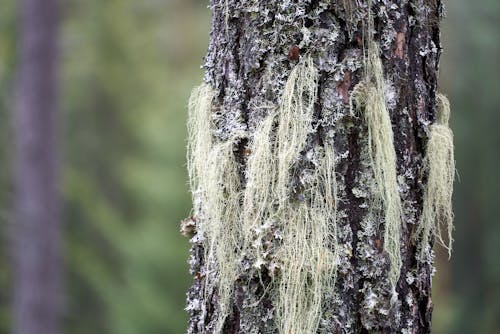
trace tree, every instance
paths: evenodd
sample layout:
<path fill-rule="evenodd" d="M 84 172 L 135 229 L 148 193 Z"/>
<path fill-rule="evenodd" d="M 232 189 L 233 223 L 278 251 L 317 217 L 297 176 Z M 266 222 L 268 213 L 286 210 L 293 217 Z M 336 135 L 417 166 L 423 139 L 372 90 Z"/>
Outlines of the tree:
<path fill-rule="evenodd" d="M 58 185 L 57 114 L 57 80 L 56 76 L 57 58 L 57 40 L 58 14 L 56 0 L 25 0 L 20 3 L 20 28 L 19 47 L 20 59 L 17 77 L 15 123 L 16 154 L 15 165 L 15 221 L 13 229 L 14 287 L 13 332 L 26 334 L 35 333 L 58 333 L 61 304 L 61 223 L 59 217 L 60 205 Z"/>
<path fill-rule="evenodd" d="M 448 127 L 449 103 L 437 90 L 438 63 L 441 50 L 439 24 L 443 12 L 440 0 L 316 1 L 301 0 L 290 2 L 213 0 L 210 5 L 213 12 L 211 39 L 205 62 L 205 83 L 193 91 L 190 102 L 188 167 L 193 198 L 193 215 L 181 223 L 181 231 L 191 238 L 191 271 L 196 279 L 188 294 L 189 333 L 429 333 L 432 309 L 431 284 L 434 239 L 451 248 L 451 196 L 454 168 L 452 133 Z"/>

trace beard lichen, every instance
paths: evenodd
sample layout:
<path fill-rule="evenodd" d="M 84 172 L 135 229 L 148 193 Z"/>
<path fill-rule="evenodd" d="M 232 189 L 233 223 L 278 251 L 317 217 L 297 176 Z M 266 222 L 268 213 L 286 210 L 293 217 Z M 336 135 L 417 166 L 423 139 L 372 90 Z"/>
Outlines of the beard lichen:
<path fill-rule="evenodd" d="M 236 160 L 234 149 L 240 137 L 232 136 L 227 141 L 215 142 L 212 136 L 213 126 L 212 118 L 213 104 L 215 93 L 209 85 L 203 84 L 193 90 L 189 104 L 188 131 L 189 140 L 188 147 L 188 169 L 195 213 L 203 222 L 199 227 L 198 233 L 204 241 L 205 277 L 205 298 L 216 292 L 218 296 L 220 308 L 215 326 L 217 332 L 221 332 L 224 320 L 230 313 L 229 305 L 238 266 L 241 235 L 240 216 L 241 183 L 239 172 L 239 164 Z"/>
<path fill-rule="evenodd" d="M 323 147 L 316 147 L 318 158 L 313 163 L 312 177 L 298 189 L 294 184 L 295 175 L 293 171 L 307 145 L 308 137 L 313 131 L 314 107 L 317 98 L 318 72 L 310 57 L 305 57 L 291 71 L 282 93 L 280 104 L 261 121 L 250 138 L 243 184 L 240 171 L 242 167 L 236 159 L 235 148 L 242 136 L 233 136 L 227 141 L 216 141 L 212 135 L 215 126 L 212 122 L 215 92 L 207 85 L 203 85 L 194 90 L 189 105 L 189 122 L 188 166 L 195 213 L 201 222 L 197 232 L 203 241 L 205 265 L 205 298 L 212 298 L 216 293 L 218 301 L 218 309 L 215 314 L 214 333 L 223 332 L 225 319 L 230 315 L 234 286 L 240 271 L 245 270 L 241 264 L 249 258 L 253 263 L 253 270 L 260 274 L 264 265 L 274 279 L 265 290 L 274 303 L 277 323 L 279 333 L 311 333 L 316 331 L 319 325 L 325 291 L 333 291 L 336 271 L 336 207 L 337 195 L 335 175 L 335 157 L 333 146 L 325 142 Z M 260 232 L 270 230 L 266 227 L 272 226 L 277 235 L 272 249 L 262 245 Z M 275 270 L 271 269 L 271 260 Z"/>
<path fill-rule="evenodd" d="M 430 132 L 426 150 L 426 154 L 423 167 L 428 169 L 428 175 L 427 184 L 424 192 L 423 209 L 421 219 L 415 234 L 416 237 L 420 238 L 420 259 L 424 260 L 430 249 L 428 249 L 431 236 L 434 236 L 443 247 L 447 249 L 449 256 L 451 256 L 452 244 L 453 217 L 452 208 L 452 197 L 455 168 L 453 134 L 448 125 L 450 114 L 450 105 L 448 99 L 442 94 L 437 94 L 438 106 L 437 121 L 430 126 Z M 443 237 L 443 228 L 446 232 L 446 237 Z"/>
<path fill-rule="evenodd" d="M 253 138 L 249 146 L 248 152 L 250 152 L 247 162 L 245 189 L 243 195 L 243 201 L 244 209 L 242 213 L 243 224 L 244 248 L 247 254 L 255 259 L 254 266 L 258 269 L 267 262 L 267 252 L 263 248 L 261 240 L 262 236 L 257 232 L 261 230 L 261 226 L 266 226 L 272 224 L 273 216 L 274 193 L 273 192 L 276 181 L 276 159 L 273 152 L 274 135 L 273 132 L 275 117 L 274 113 L 270 113 L 261 123 L 253 134 Z"/>
<path fill-rule="evenodd" d="M 188 111 L 188 136 L 187 159 L 187 163 L 190 187 L 193 197 L 193 203 L 197 202 L 197 197 L 200 187 L 204 189 L 202 183 L 208 181 L 204 175 L 205 167 L 205 163 L 209 157 L 210 151 L 212 147 L 212 110 L 213 102 L 216 92 L 207 84 L 203 84 L 193 89 L 189 100 Z"/>
<path fill-rule="evenodd" d="M 276 304 L 278 327 L 280 333 L 315 333 L 319 325 L 322 311 L 324 292 L 333 292 L 335 283 L 337 258 L 336 215 L 336 206 L 337 195 L 335 175 L 335 158 L 333 148 L 326 145 L 324 155 L 315 171 L 314 184 L 304 193 L 304 197 L 310 201 L 289 201 L 282 209 L 281 219 L 284 223 L 283 244 L 276 255 L 282 260 L 281 276 L 278 285 Z"/>
<path fill-rule="evenodd" d="M 352 96 L 358 110 L 362 113 L 368 129 L 368 147 L 370 162 L 374 176 L 375 194 L 371 209 L 375 212 L 380 210 L 384 211 L 384 248 L 390 259 L 389 279 L 394 287 L 397 283 L 400 275 L 400 270 L 402 263 L 400 245 L 403 213 L 397 178 L 396 157 L 391 121 L 387 106 L 385 94 L 385 83 L 379 47 L 372 41 L 367 51 L 367 57 L 365 69 L 366 73 L 365 81 L 359 84 L 354 88 Z"/>
<path fill-rule="evenodd" d="M 275 190 L 276 216 L 282 224 L 283 232 L 282 243 L 275 256 L 281 261 L 281 274 L 277 283 L 276 300 L 275 304 L 278 328 L 280 333 L 312 333 L 317 330 L 321 315 L 323 295 L 329 288 L 333 290 L 336 264 L 335 257 L 336 230 L 335 223 L 336 210 L 334 205 L 336 198 L 336 189 L 333 147 L 326 146 L 323 157 L 316 169 L 312 183 L 305 186 L 302 194 L 293 194 L 291 172 L 307 142 L 307 137 L 313 130 L 313 116 L 318 86 L 318 72 L 313 63 L 312 58 L 307 57 L 304 62 L 296 66 L 291 72 L 283 91 L 279 110 L 275 149 L 277 158 L 277 178 Z"/>
<path fill-rule="evenodd" d="M 237 278 L 238 266 L 240 255 L 238 251 L 241 247 L 240 203 L 241 195 L 241 188 L 238 163 L 233 152 L 237 139 L 232 139 L 216 144 L 211 151 L 206 166 L 206 177 L 208 181 L 205 188 L 206 197 L 204 203 L 207 220 L 206 224 L 201 225 L 201 233 L 207 238 L 207 244 L 205 248 L 206 272 L 206 297 L 216 289 L 218 295 L 220 310 L 219 320 L 216 325 L 216 332 L 221 332 L 225 318 L 230 314 L 230 300 L 232 295 L 234 282 Z"/>
<path fill-rule="evenodd" d="M 318 80 L 318 72 L 314 65 L 311 57 L 306 57 L 305 61 L 299 64 L 292 70 L 286 83 L 282 94 L 278 117 L 278 125 L 276 137 L 276 151 L 278 164 L 277 167 L 278 175 L 276 187 L 276 194 L 279 204 L 283 206 L 289 195 L 289 191 L 290 173 L 293 165 L 298 159 L 302 150 L 305 148 L 307 137 L 312 131 L 312 126 L 314 109 L 314 105 L 316 101 Z"/>

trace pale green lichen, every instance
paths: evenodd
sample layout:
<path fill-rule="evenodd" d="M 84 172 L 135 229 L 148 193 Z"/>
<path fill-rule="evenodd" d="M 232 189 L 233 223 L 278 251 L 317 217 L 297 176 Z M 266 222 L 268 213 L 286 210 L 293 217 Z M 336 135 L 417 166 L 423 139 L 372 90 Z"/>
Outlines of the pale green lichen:
<path fill-rule="evenodd" d="M 189 107 L 188 130 L 189 139 L 188 150 L 188 167 L 194 204 L 198 208 L 196 213 L 204 222 L 200 224 L 198 233 L 205 239 L 204 246 L 206 264 L 205 273 L 205 297 L 208 298 L 215 290 L 218 294 L 220 309 L 216 323 L 216 332 L 220 334 L 225 319 L 230 313 L 230 300 L 237 271 L 239 256 L 238 250 L 241 246 L 240 206 L 241 192 L 241 184 L 239 174 L 239 166 L 233 151 L 239 136 L 234 136 L 223 142 L 214 143 L 211 132 L 213 126 L 212 117 L 213 99 L 215 94 L 209 85 L 204 84 L 194 89 L 190 99 Z"/>
<path fill-rule="evenodd" d="M 278 328 L 280 333 L 312 333 L 317 330 L 321 315 L 323 295 L 327 289 L 333 289 L 336 266 L 336 227 L 335 218 L 336 186 L 333 147 L 326 146 L 324 156 L 315 172 L 314 183 L 304 190 L 304 200 L 293 200 L 290 192 L 291 172 L 301 152 L 305 147 L 308 134 L 312 132 L 312 122 L 318 82 L 318 74 L 311 58 L 307 57 L 304 62 L 296 66 L 291 72 L 282 95 L 282 101 L 279 111 L 276 148 L 278 174 L 275 195 L 277 207 L 277 215 L 284 225 L 282 245 L 278 251 L 277 258 L 282 259 L 282 269 L 278 287 L 276 305 Z M 310 203 L 306 203 L 306 198 L 310 198 Z"/>
<path fill-rule="evenodd" d="M 382 63 L 380 57 L 380 50 L 373 41 L 367 51 L 366 72 L 366 80 L 354 88 L 353 97 L 357 107 L 362 113 L 368 128 L 369 155 L 373 172 L 376 192 L 371 209 L 378 210 L 382 209 L 384 213 L 384 250 L 388 253 L 391 264 L 389 276 L 391 282 L 394 287 L 399 278 L 402 261 L 401 257 L 400 244 L 402 222 L 402 205 L 398 187 L 396 165 L 396 156 L 391 121 L 387 106 L 385 94 L 385 84 Z"/>
<path fill-rule="evenodd" d="M 255 231 L 272 219 L 274 197 L 273 191 L 276 180 L 276 159 L 273 153 L 273 147 L 274 139 L 273 128 L 276 115 L 272 114 L 266 117 L 256 129 L 248 149 L 249 155 L 246 172 L 246 185 L 243 196 L 244 204 L 245 209 L 242 214 L 243 223 L 244 245 L 245 250 L 255 258 L 258 269 L 265 261 L 264 256 L 261 249 L 257 249 L 260 240 L 254 241 Z M 257 239 L 262 236 L 256 236 Z"/>
<path fill-rule="evenodd" d="M 204 203 L 204 207 L 208 221 L 201 226 L 201 233 L 206 236 L 207 242 L 205 249 L 206 268 L 207 272 L 206 287 L 207 294 L 217 289 L 220 308 L 219 320 L 216 327 L 217 334 L 221 331 L 225 319 L 230 312 L 230 299 L 232 295 L 234 282 L 237 276 L 238 263 L 240 256 L 238 249 L 240 249 L 242 237 L 241 233 L 240 212 L 241 185 L 238 171 L 239 167 L 233 151 L 236 141 L 231 140 L 215 145 L 211 151 L 206 166 L 206 197 Z"/>
<path fill-rule="evenodd" d="M 203 176 L 205 169 L 205 163 L 209 156 L 210 150 L 212 146 L 212 137 L 211 133 L 212 127 L 212 105 L 216 92 L 207 84 L 203 84 L 193 89 L 189 100 L 188 125 L 188 138 L 187 161 L 190 185 L 191 191 L 193 195 L 193 202 L 198 201 L 195 197 L 201 185 L 207 179 Z"/>
<path fill-rule="evenodd" d="M 334 164 L 335 160 L 333 147 L 327 146 L 320 164 L 315 171 L 314 184 L 307 190 L 306 197 L 310 198 L 310 203 L 302 202 L 289 202 L 283 209 L 281 217 L 285 223 L 283 240 L 283 244 L 278 252 L 278 256 L 282 261 L 282 270 L 279 283 L 276 307 L 279 333 L 315 333 L 319 325 L 322 311 L 324 293 L 333 292 L 335 283 L 337 260 L 336 213 L 336 204 L 337 196 Z"/>
<path fill-rule="evenodd" d="M 269 226 L 279 226 L 282 234 L 274 255 L 279 267 L 272 283 L 266 289 L 274 302 L 279 332 L 285 334 L 314 333 L 318 328 L 323 307 L 325 291 L 334 291 L 337 256 L 336 216 L 337 189 L 335 175 L 335 156 L 332 144 L 325 143 L 323 149 L 319 148 L 320 158 L 312 163 L 316 165 L 308 182 L 299 190 L 293 186 L 293 171 L 307 144 L 308 137 L 313 131 L 313 116 L 318 86 L 318 72 L 310 57 L 305 57 L 291 71 L 283 90 L 279 107 L 272 111 L 257 125 L 246 150 L 248 154 L 245 173 L 245 185 L 241 184 L 240 166 L 236 159 L 234 148 L 243 135 L 234 135 L 223 141 L 217 141 L 212 138 L 213 125 L 212 116 L 214 93 L 209 86 L 204 85 L 194 90 L 190 101 L 188 165 L 195 205 L 201 220 L 198 233 L 204 238 L 205 278 L 205 299 L 217 292 L 219 308 L 216 315 L 214 332 L 222 333 L 225 320 L 231 311 L 230 304 L 240 263 L 244 258 L 251 259 L 255 270 L 260 271 L 262 266 L 268 266 L 269 249 L 262 248 L 262 231 L 267 231 Z M 297 191 L 302 193 L 303 199 L 296 199 Z"/>
<path fill-rule="evenodd" d="M 428 253 L 428 249 L 431 236 L 434 236 L 441 245 L 446 249 L 451 257 L 452 245 L 453 216 L 452 207 L 452 197 L 455 168 L 453 134 L 448 125 L 450 114 L 450 105 L 448 100 L 443 94 L 438 94 L 438 111 L 436 123 L 430 126 L 430 133 L 427 145 L 424 165 L 428 170 L 428 179 L 424 194 L 423 209 L 421 219 L 416 232 L 416 237 L 420 237 L 420 257 L 423 261 Z M 443 237 L 443 228 L 446 232 L 446 237 Z"/>
<path fill-rule="evenodd" d="M 303 62 L 294 67 L 290 74 L 281 97 L 281 103 L 278 115 L 278 127 L 276 135 L 277 170 L 278 174 L 276 186 L 276 196 L 279 204 L 283 206 L 288 197 L 290 177 L 291 170 L 305 146 L 307 137 L 312 131 L 312 125 L 314 109 L 314 105 L 316 101 L 318 80 L 318 72 L 314 65 L 311 57 L 306 57 Z"/>

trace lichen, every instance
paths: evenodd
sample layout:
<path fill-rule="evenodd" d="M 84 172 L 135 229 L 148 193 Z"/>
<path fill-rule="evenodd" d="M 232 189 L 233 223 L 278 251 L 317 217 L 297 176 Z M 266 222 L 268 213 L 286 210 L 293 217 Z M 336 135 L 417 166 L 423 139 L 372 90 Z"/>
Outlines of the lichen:
<path fill-rule="evenodd" d="M 415 237 L 420 239 L 420 259 L 425 260 L 429 252 L 429 244 L 431 237 L 435 237 L 439 243 L 446 249 L 451 257 L 452 245 L 453 240 L 452 236 L 453 222 L 452 201 L 453 185 L 455 173 L 453 134 L 448 125 L 450 114 L 450 105 L 448 100 L 443 94 L 438 94 L 437 98 L 438 102 L 438 110 L 436 123 L 431 125 L 424 164 L 428 171 L 428 178 L 424 194 L 423 207 L 421 219 L 415 234 Z"/>
<path fill-rule="evenodd" d="M 273 130 L 275 123 L 275 115 L 272 113 L 257 126 L 247 150 L 249 156 L 247 161 L 246 178 L 246 184 L 243 196 L 244 209 L 242 213 L 243 224 L 244 246 L 245 251 L 255 259 L 254 266 L 258 269 L 267 262 L 267 249 L 263 248 L 262 240 L 263 236 L 261 230 L 267 230 L 267 226 L 271 224 L 270 220 L 274 219 L 273 214 L 274 196 L 273 191 L 276 180 L 276 159 L 273 152 L 274 135 Z"/>
<path fill-rule="evenodd" d="M 310 203 L 298 201 L 290 201 L 280 208 L 285 227 L 282 246 L 277 254 L 282 260 L 282 272 L 278 282 L 277 313 L 278 328 L 280 333 L 315 333 L 318 328 L 322 314 L 325 292 L 334 290 L 337 262 L 337 249 L 336 206 L 337 197 L 333 147 L 327 146 L 322 159 L 315 173 L 314 183 L 307 191 L 305 196 L 310 198 Z"/>
<path fill-rule="evenodd" d="M 384 250 L 388 253 L 391 264 L 389 275 L 391 282 L 395 286 L 398 280 L 402 263 L 400 245 L 403 211 L 398 186 L 396 164 L 396 155 L 391 121 L 386 102 L 386 85 L 384 80 L 383 69 L 378 46 L 373 42 L 367 52 L 368 56 L 366 64 L 366 79 L 356 87 L 353 96 L 356 106 L 365 119 L 368 129 L 369 155 L 374 176 L 376 192 L 372 205 L 373 210 L 383 209 L 384 215 Z"/>
<path fill-rule="evenodd" d="M 191 192 L 193 195 L 193 204 L 198 201 L 197 195 L 200 187 L 206 179 L 204 175 L 205 167 L 205 163 L 208 159 L 212 145 L 212 112 L 213 100 L 216 93 L 209 85 L 205 83 L 193 89 L 189 101 L 188 124 L 188 136 L 187 161 L 190 185 Z"/>
<path fill-rule="evenodd" d="M 190 183 L 195 209 L 195 214 L 204 222 L 198 226 L 198 232 L 204 240 L 205 278 L 205 298 L 209 298 L 213 293 L 217 292 L 220 308 L 215 327 L 217 333 L 221 332 L 224 321 L 230 312 L 230 300 L 237 271 L 239 256 L 238 250 L 241 246 L 240 206 L 241 190 L 241 184 L 239 174 L 239 165 L 235 158 L 234 149 L 239 137 L 235 136 L 226 141 L 216 142 L 212 137 L 213 125 L 212 118 L 214 91 L 209 85 L 203 84 L 199 87 L 194 89 L 189 104 L 188 133 L 189 138 L 188 147 L 188 167 L 190 178 Z"/>
<path fill-rule="evenodd" d="M 289 189 L 290 175 L 293 165 L 297 160 L 302 150 L 305 148 L 307 136 L 313 131 L 312 127 L 314 107 L 317 97 L 318 72 L 314 65 L 311 57 L 306 57 L 303 63 L 299 64 L 291 71 L 282 93 L 281 102 L 278 114 L 278 126 L 276 136 L 277 169 L 278 175 L 276 185 L 276 195 L 279 205 L 283 208 L 289 196 Z"/>
<path fill-rule="evenodd" d="M 279 275 L 274 275 L 276 282 L 265 289 L 274 289 L 268 293 L 274 297 L 279 333 L 295 333 L 314 332 L 318 327 L 322 311 L 324 290 L 334 290 L 337 242 L 336 233 L 336 203 L 335 156 L 332 144 L 325 143 L 320 154 L 311 153 L 310 158 L 315 167 L 314 172 L 304 174 L 302 189 L 295 189 L 292 173 L 302 151 L 306 147 L 308 136 L 313 130 L 314 105 L 317 99 L 317 71 L 311 57 L 306 57 L 291 70 L 283 90 L 277 116 L 272 110 L 256 128 L 245 151 L 248 157 L 244 174 L 246 183 L 241 185 L 240 166 L 235 157 L 235 147 L 244 135 L 240 132 L 228 139 L 214 139 L 211 128 L 213 123 L 213 93 L 209 86 L 204 85 L 194 90 L 190 105 L 189 136 L 190 140 L 188 161 L 192 190 L 197 209 L 196 213 L 204 222 L 197 227 L 199 234 L 204 237 L 205 281 L 205 298 L 209 298 L 216 292 L 219 306 L 216 316 L 214 331 L 218 333 L 222 332 L 225 320 L 230 314 L 230 304 L 240 263 L 244 258 L 251 259 L 255 271 L 260 272 L 265 266 L 272 275 L 279 267 Z M 276 226 L 280 226 L 279 244 L 276 248 L 263 241 Z M 270 257 L 273 250 L 276 254 L 276 260 Z M 192 303 L 189 308 L 193 309 L 196 303 Z M 303 194 L 296 197 L 297 190 Z"/>
<path fill-rule="evenodd" d="M 247 164 L 247 181 L 244 198 L 245 233 L 247 238 L 246 244 L 252 243 L 251 252 L 256 250 L 254 266 L 258 269 L 268 262 L 269 246 L 264 246 L 261 241 L 261 230 L 267 230 L 277 220 L 282 228 L 281 242 L 275 254 L 279 262 L 280 275 L 276 277 L 276 291 L 269 292 L 274 295 L 278 328 L 279 333 L 303 333 L 315 332 L 318 327 L 322 308 L 324 289 L 334 289 L 336 262 L 336 244 L 335 203 L 336 199 L 335 158 L 332 146 L 326 146 L 322 156 L 314 172 L 303 177 L 303 193 L 297 201 L 291 181 L 293 168 L 306 145 L 308 136 L 313 130 L 313 121 L 314 105 L 317 99 L 317 71 L 311 57 L 307 57 L 292 69 L 283 90 L 277 118 L 272 112 L 256 129 L 249 149 L 250 154 Z"/>

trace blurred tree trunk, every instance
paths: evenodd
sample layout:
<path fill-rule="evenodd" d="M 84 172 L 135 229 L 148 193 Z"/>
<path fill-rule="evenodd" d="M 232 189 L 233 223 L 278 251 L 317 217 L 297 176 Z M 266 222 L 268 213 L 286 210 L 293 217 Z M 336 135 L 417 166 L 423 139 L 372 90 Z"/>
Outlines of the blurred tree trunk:
<path fill-rule="evenodd" d="M 338 212 L 339 263 L 335 294 L 325 290 L 322 315 L 318 333 L 430 333 L 432 308 L 431 287 L 432 263 L 417 261 L 417 248 L 412 238 L 422 210 L 423 157 L 429 123 L 435 121 L 438 66 L 441 49 L 439 23 L 442 16 L 441 0 L 374 0 L 370 11 L 368 1 L 324 1 L 320 0 L 274 1 L 257 0 L 253 1 L 211 0 L 213 18 L 209 49 L 205 60 L 206 80 L 216 91 L 217 129 L 214 134 L 218 141 L 229 137 L 234 128 L 246 129 L 249 138 L 268 111 L 263 106 L 279 106 L 281 93 L 290 71 L 305 54 L 311 55 L 319 71 L 319 85 L 314 118 L 317 126 L 300 158 L 307 162 L 307 154 L 326 141 L 333 141 L 337 155 L 336 169 L 339 194 Z M 373 38 L 380 48 L 387 88 L 385 92 L 393 128 L 397 163 L 397 170 L 404 213 L 401 242 L 402 265 L 400 278 L 394 294 L 387 278 L 390 263 L 383 249 L 383 222 L 369 222 L 369 197 L 366 177 L 370 178 L 370 167 L 366 162 L 367 130 L 363 118 L 350 114 L 349 105 L 353 87 L 364 78 L 364 42 L 369 10 L 373 21 Z M 272 297 L 262 288 L 272 281 L 266 268 L 259 271 L 246 269 L 242 265 L 231 301 L 230 314 L 225 321 L 223 333 L 277 333 Z M 217 293 L 205 292 L 204 236 L 196 235 L 192 239 L 191 270 L 196 280 L 188 293 L 189 333 L 213 333 L 219 308 Z M 248 140 L 241 139 L 236 153 L 244 180 Z M 302 170 L 311 166 L 306 163 L 300 163 L 293 175 L 301 175 Z"/>
<path fill-rule="evenodd" d="M 61 228 L 59 216 L 60 200 L 58 185 L 57 114 L 57 52 L 58 8 L 56 0 L 22 0 L 19 4 L 20 15 L 19 34 L 19 66 L 17 74 L 15 119 L 16 158 L 15 163 L 15 222 L 13 228 L 14 285 L 13 332 L 19 334 L 59 333 L 59 316 L 61 309 L 61 253 Z"/>

